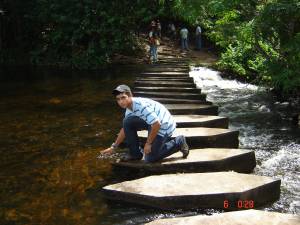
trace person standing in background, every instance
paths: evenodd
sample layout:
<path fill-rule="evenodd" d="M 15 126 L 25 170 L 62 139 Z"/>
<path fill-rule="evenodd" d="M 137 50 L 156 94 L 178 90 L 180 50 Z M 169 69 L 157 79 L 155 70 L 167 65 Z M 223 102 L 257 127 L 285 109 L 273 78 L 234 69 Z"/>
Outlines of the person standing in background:
<path fill-rule="evenodd" d="M 201 41 L 202 30 L 200 26 L 198 25 L 196 28 L 195 34 L 196 50 L 200 50 L 202 46 L 202 39 Z"/>
<path fill-rule="evenodd" d="M 170 27 L 171 33 L 171 38 L 174 40 L 176 40 L 176 28 L 174 24 L 175 23 L 171 23 Z"/>
<path fill-rule="evenodd" d="M 189 50 L 188 45 L 188 33 L 189 33 L 187 28 L 183 27 L 180 31 L 181 41 L 181 47 L 182 51 L 185 50 L 189 51 L 187 50 Z"/>
<path fill-rule="evenodd" d="M 151 29 L 148 36 L 149 36 L 150 55 L 150 63 L 156 63 L 158 62 L 158 58 L 157 49 L 159 44 L 159 40 L 157 30 L 157 25 L 154 20 L 153 22 L 152 20 L 151 25 Z"/>
<path fill-rule="evenodd" d="M 161 38 L 161 28 L 162 30 L 161 24 L 159 20 L 157 20 L 156 24 L 158 37 Z"/>

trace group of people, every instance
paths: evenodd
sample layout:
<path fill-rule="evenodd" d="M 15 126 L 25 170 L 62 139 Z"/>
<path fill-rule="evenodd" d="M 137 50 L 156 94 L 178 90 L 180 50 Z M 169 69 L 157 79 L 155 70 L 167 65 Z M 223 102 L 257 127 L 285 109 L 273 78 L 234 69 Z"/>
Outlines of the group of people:
<path fill-rule="evenodd" d="M 186 27 L 182 27 L 180 31 L 181 47 L 182 50 L 189 50 L 188 40 L 189 38 L 189 32 L 187 28 Z M 202 30 L 200 26 L 199 25 L 196 27 L 195 34 L 195 42 L 196 50 L 200 50 L 202 46 Z"/>
<path fill-rule="evenodd" d="M 125 161 L 138 160 L 144 159 L 145 163 L 151 163 L 159 161 L 172 154 L 179 151 L 182 153 L 182 157 L 185 158 L 189 155 L 189 147 L 184 136 L 182 135 L 176 137 L 172 137 L 176 128 L 176 123 L 173 117 L 169 111 L 165 106 L 158 102 L 148 98 L 134 97 L 129 86 L 123 84 L 116 87 L 112 92 L 119 106 L 125 110 L 123 125 L 116 139 L 111 146 L 101 152 L 101 154 L 112 154 L 121 143 L 125 142 L 129 149 L 128 154 L 121 160 Z M 161 36 L 161 25 L 159 20 L 151 21 L 150 30 L 148 34 L 150 50 L 150 59 L 151 63 L 155 63 L 158 61 L 157 52 Z M 183 26 L 180 31 L 181 45 L 182 50 L 189 50 L 188 44 L 189 30 Z M 145 144 L 142 146 L 138 137 L 137 132 L 140 130 L 148 130 L 148 135 Z M 197 25 L 195 34 L 196 40 L 196 49 L 201 49 L 201 27 Z M 176 29 L 174 24 L 170 24 L 169 27 L 170 36 L 176 40 Z"/>
<path fill-rule="evenodd" d="M 162 26 L 159 20 L 153 20 L 150 26 L 150 30 L 148 34 L 150 51 L 150 63 L 157 63 L 158 61 L 158 57 L 157 50 L 160 43 Z M 179 32 L 180 36 L 181 49 L 182 51 L 189 50 L 189 32 L 187 28 L 183 26 L 180 30 Z M 195 35 L 195 44 L 196 50 L 200 50 L 202 47 L 202 30 L 199 24 L 196 26 Z M 176 41 L 177 37 L 177 32 L 174 23 L 170 23 L 168 26 L 168 33 L 169 37 Z"/>

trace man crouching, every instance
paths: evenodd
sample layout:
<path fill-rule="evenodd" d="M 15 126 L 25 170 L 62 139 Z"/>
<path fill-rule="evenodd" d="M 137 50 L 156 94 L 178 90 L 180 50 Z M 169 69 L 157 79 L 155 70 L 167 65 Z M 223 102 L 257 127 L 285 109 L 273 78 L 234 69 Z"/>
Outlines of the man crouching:
<path fill-rule="evenodd" d="M 129 87 L 123 84 L 118 86 L 113 90 L 113 94 L 116 98 L 118 105 L 126 110 L 123 122 L 123 127 L 120 131 L 114 143 L 108 148 L 102 151 L 101 154 L 112 154 L 117 147 L 125 140 L 127 145 L 129 148 L 129 154 L 121 161 L 140 160 L 144 157 L 145 162 L 150 163 L 158 161 L 176 152 L 181 151 L 185 159 L 189 153 L 189 148 L 183 135 L 178 136 L 175 138 L 171 138 L 172 135 L 176 128 L 176 122 L 166 107 L 158 102 L 148 98 L 137 97 L 133 97 L 132 93 Z M 148 136 L 143 150 L 140 146 L 139 139 L 137 133 L 140 130 L 148 130 Z"/>

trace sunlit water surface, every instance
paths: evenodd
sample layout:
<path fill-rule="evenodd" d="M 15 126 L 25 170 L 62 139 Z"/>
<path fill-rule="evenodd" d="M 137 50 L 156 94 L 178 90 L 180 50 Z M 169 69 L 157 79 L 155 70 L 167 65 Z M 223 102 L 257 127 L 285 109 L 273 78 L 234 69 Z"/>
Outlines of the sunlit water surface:
<path fill-rule="evenodd" d="M 111 96 L 111 90 L 119 83 L 133 84 L 133 80 L 140 70 L 136 68 L 119 67 L 99 72 L 86 72 L 39 70 L 27 71 L 20 70 L 6 71 L 0 85 L 0 151 L 1 155 L 0 170 L 0 224 L 49 224 L 64 225 L 83 224 L 87 225 L 106 224 L 142 224 L 155 219 L 200 214 L 210 214 L 220 211 L 209 210 L 175 211 L 169 212 L 123 203 L 105 201 L 100 192 L 101 187 L 111 183 L 134 178 L 137 174 L 129 174 L 125 171 L 113 172 L 108 160 L 97 158 L 99 151 L 111 144 L 120 126 L 122 114 Z M 230 128 L 240 130 L 240 147 L 255 150 L 258 165 L 254 173 L 282 179 L 281 196 L 280 200 L 264 209 L 282 212 L 299 213 L 299 130 L 289 119 L 295 107 L 275 102 L 262 88 L 222 79 L 217 72 L 202 68 L 197 68 L 189 74 L 194 77 L 198 86 L 208 95 L 208 99 L 219 106 L 220 114 L 230 118 Z"/>

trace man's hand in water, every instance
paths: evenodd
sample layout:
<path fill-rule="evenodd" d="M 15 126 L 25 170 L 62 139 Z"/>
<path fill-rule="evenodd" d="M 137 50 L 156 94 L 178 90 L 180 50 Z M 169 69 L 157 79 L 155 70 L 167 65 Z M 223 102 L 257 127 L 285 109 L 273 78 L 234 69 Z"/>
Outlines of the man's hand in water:
<path fill-rule="evenodd" d="M 101 155 L 110 155 L 115 152 L 114 149 L 115 148 L 110 147 L 106 149 L 101 151 L 100 152 Z"/>

